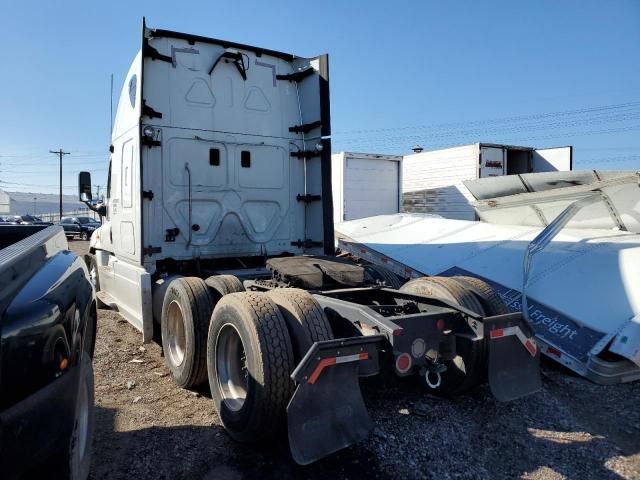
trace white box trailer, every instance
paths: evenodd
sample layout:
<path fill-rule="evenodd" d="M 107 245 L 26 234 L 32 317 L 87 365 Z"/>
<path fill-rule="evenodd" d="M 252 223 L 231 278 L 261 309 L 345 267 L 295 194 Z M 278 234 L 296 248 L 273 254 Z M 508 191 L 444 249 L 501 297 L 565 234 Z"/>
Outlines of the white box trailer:
<path fill-rule="evenodd" d="M 0 191 L 0 214 L 6 214 L 10 213 L 10 198 L 8 194 L 1 190 Z"/>
<path fill-rule="evenodd" d="M 474 199 L 462 182 L 464 181 L 497 176 L 556 171 L 567 171 L 572 169 L 572 146 L 540 149 L 526 147 L 484 143 L 473 144 L 407 155 L 403 157 L 402 170 L 403 211 L 410 213 L 422 213 L 437 214 L 447 218 L 466 220 L 476 220 L 475 210 L 470 204 Z"/>
<path fill-rule="evenodd" d="M 334 215 L 334 222 L 353 220 L 377 215 L 399 213 L 402 201 L 401 180 L 401 168 L 402 156 L 346 152 L 341 152 L 332 155 L 332 180 Z"/>

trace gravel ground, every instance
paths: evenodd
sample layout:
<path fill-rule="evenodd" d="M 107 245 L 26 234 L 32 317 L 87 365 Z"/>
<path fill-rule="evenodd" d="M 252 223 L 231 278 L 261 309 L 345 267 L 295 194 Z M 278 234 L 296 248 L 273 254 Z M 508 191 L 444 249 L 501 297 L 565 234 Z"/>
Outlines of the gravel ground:
<path fill-rule="evenodd" d="M 96 351 L 94 360 L 97 409 L 92 478 L 178 479 L 183 478 L 225 479 L 266 478 L 439 478 L 491 479 L 500 478 L 548 479 L 640 479 L 640 382 L 606 387 L 594 385 L 550 363 L 543 363 L 544 390 L 523 400 L 502 404 L 495 401 L 486 386 L 453 401 L 433 397 L 410 381 L 391 380 L 384 383 L 372 381 L 363 382 L 364 397 L 376 427 L 370 439 L 307 467 L 298 467 L 289 457 L 286 445 L 252 446 L 237 444 L 226 435 L 214 410 L 208 389 L 188 391 L 174 386 L 164 365 L 159 346 L 154 343 L 141 345 L 141 335 L 115 312 L 100 310 Z M 85 242 L 71 242 L 72 249 L 79 252 L 86 248 Z"/>

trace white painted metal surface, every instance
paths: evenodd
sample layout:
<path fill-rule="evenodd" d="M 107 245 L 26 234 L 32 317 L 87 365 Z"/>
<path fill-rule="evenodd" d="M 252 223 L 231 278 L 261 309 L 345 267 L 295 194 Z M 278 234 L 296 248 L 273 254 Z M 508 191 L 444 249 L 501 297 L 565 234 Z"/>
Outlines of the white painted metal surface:
<path fill-rule="evenodd" d="M 566 205 L 588 194 L 599 196 L 602 192 L 622 220 L 627 231 L 617 228 L 602 228 L 605 223 L 586 220 L 598 217 L 604 199 L 585 207 L 534 257 L 527 287 L 528 315 L 542 344 L 543 352 L 577 372 L 603 384 L 640 378 L 640 262 L 640 206 L 639 177 L 606 175 L 610 179 L 587 186 L 572 187 L 527 194 L 528 200 L 517 195 L 496 200 L 508 202 L 520 197 L 519 205 L 529 208 L 534 204 L 543 209 L 548 221 L 553 221 Z M 406 277 L 429 275 L 473 275 L 490 282 L 513 311 L 522 309 L 523 271 L 524 254 L 531 242 L 543 231 L 544 225 L 533 222 L 516 225 L 453 220 L 410 214 L 374 217 L 335 225 L 339 246 L 357 256 L 388 267 Z M 597 357 L 606 348 L 628 360 L 614 362 Z M 557 209 L 545 209 L 547 198 L 552 193 Z M 493 200 L 483 200 L 487 205 Z"/>
<path fill-rule="evenodd" d="M 537 149 L 532 152 L 532 164 L 533 172 L 543 172 L 564 171 L 568 171 L 572 169 L 572 154 L 570 145 L 565 147 L 541 149 Z"/>
<path fill-rule="evenodd" d="M 306 201 L 330 195 L 328 181 L 323 185 L 320 160 L 330 152 L 328 113 L 328 56 L 305 58 L 226 42 L 143 27 L 142 50 L 136 55 L 124 81 L 114 125 L 107 200 L 107 219 L 91 239 L 91 249 L 96 251 L 102 295 L 142 332 L 145 340 L 152 338 L 153 320 L 151 276 L 162 259 L 185 260 L 288 254 L 323 253 L 326 242 L 322 201 Z M 298 78 L 285 77 L 292 74 L 301 74 Z"/>
<path fill-rule="evenodd" d="M 572 203 L 598 191 L 603 201 L 596 202 L 583 209 L 575 215 L 568 224 L 568 228 L 590 228 L 627 231 L 640 233 L 640 197 L 637 193 L 640 176 L 633 172 L 618 172 L 614 175 L 608 175 L 606 180 L 596 180 L 591 183 L 560 188 L 549 188 L 560 182 L 558 180 L 563 174 L 558 172 L 553 174 L 541 174 L 542 179 L 535 179 L 536 173 L 522 176 L 529 189 L 536 188 L 541 191 L 532 191 L 525 193 L 481 199 L 473 204 L 482 220 L 487 222 L 514 225 L 528 225 L 544 227 L 550 223 L 565 209 Z M 502 190 L 502 184 L 492 189 L 494 182 L 490 179 L 467 183 L 471 191 L 481 190 L 484 195 L 488 195 L 493 190 Z M 591 172 L 597 178 L 602 178 L 602 172 Z"/>
<path fill-rule="evenodd" d="M 493 144 L 476 143 L 475 144 L 407 155 L 403 157 L 403 211 L 408 212 L 437 214 L 447 218 L 467 220 L 476 220 L 476 214 L 471 203 L 474 199 L 464 183 L 481 178 L 493 177 L 497 178 L 509 174 L 545 171 L 555 168 L 567 170 L 571 168 L 571 147 L 536 150 L 530 147 L 521 147 Z"/>
<path fill-rule="evenodd" d="M 475 220 L 475 213 L 470 203 L 473 199 L 462 181 L 478 178 L 478 170 L 479 148 L 478 144 L 464 146 L 428 152 L 423 152 L 404 156 L 402 170 L 403 211 L 436 214 L 449 218 Z"/>
<path fill-rule="evenodd" d="M 338 222 L 385 214 L 398 213 L 400 209 L 401 195 L 401 165 L 402 157 L 393 155 L 364 154 L 349 152 L 343 152 L 332 155 L 332 180 L 334 215 L 334 222 Z"/>
<path fill-rule="evenodd" d="M 10 196 L 5 192 L 1 190 L 0 191 L 0 214 L 6 214 L 10 213 Z"/>

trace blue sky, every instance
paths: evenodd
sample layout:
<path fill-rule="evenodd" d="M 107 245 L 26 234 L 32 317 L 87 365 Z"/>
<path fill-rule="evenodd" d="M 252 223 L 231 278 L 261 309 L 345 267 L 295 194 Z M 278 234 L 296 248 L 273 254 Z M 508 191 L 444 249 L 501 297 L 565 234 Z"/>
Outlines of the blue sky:
<path fill-rule="evenodd" d="M 328 51 L 330 55 L 333 150 L 403 153 L 416 143 L 428 148 L 482 141 L 537 146 L 574 145 L 574 168 L 640 169 L 640 1 L 442 1 L 389 2 L 375 1 L 191 1 L 22 1 L 0 0 L 0 189 L 47 192 L 57 192 L 57 159 L 47 151 L 61 147 L 72 154 L 65 158 L 64 193 L 76 192 L 77 172 L 85 167 L 93 172 L 94 183 L 105 185 L 109 142 L 109 77 L 114 73 L 116 97 L 133 56 L 139 48 L 141 20 L 145 14 L 149 26 L 211 36 L 309 56 Z"/>

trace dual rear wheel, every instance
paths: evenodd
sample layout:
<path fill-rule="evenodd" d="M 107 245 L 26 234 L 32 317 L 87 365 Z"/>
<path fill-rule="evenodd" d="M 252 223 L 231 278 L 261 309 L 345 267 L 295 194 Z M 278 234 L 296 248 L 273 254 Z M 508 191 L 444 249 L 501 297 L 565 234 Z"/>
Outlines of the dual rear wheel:
<path fill-rule="evenodd" d="M 215 407 L 227 431 L 237 440 L 250 441 L 271 438 L 279 434 L 286 423 L 286 408 L 295 388 L 289 375 L 314 342 L 332 339 L 333 335 L 327 316 L 312 295 L 303 290 L 291 288 L 275 289 L 266 293 L 242 291 L 242 284 L 234 277 L 202 280 L 196 277 L 175 279 L 166 292 L 162 312 L 162 336 L 166 362 L 176 384 L 187 389 L 208 380 Z M 427 297 L 437 298 L 460 305 L 483 316 L 507 313 L 506 307 L 487 283 L 471 277 L 425 277 L 413 280 L 402 286 L 401 291 Z M 435 393 L 452 396 L 466 391 L 485 381 L 487 367 L 487 345 L 485 340 L 474 341 L 466 337 L 456 336 L 456 357 L 445 362 L 446 369 L 441 375 L 440 384 L 434 388 Z"/>
<path fill-rule="evenodd" d="M 314 342 L 333 338 L 327 317 L 312 295 L 303 290 L 286 288 L 273 290 L 267 293 L 238 291 L 242 284 L 230 278 L 213 280 L 211 276 L 206 282 L 196 278 L 178 278 L 171 283 L 165 295 L 162 312 L 162 339 L 166 362 L 176 384 L 186 388 L 193 387 L 208 379 L 215 407 L 227 431 L 236 439 L 242 441 L 253 441 L 277 436 L 286 424 L 286 407 L 294 391 L 294 384 L 290 377 L 291 372 Z"/>

